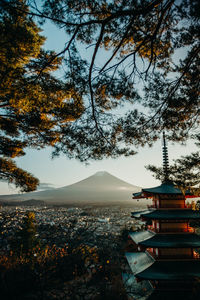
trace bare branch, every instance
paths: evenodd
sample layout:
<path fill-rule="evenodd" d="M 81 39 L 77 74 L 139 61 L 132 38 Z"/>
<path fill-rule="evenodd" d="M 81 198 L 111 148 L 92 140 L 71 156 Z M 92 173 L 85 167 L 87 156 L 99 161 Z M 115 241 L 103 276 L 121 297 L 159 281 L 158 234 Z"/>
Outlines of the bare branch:
<path fill-rule="evenodd" d="M 99 132 L 99 130 L 98 123 L 96 117 L 95 106 L 93 93 L 92 84 L 92 74 L 94 63 L 97 53 L 98 49 L 103 37 L 105 24 L 103 22 L 101 29 L 96 45 L 94 50 L 90 66 L 89 73 L 89 84 L 91 99 L 92 108 L 92 112 L 96 127 Z M 101 130 L 100 132 L 102 133 Z"/>

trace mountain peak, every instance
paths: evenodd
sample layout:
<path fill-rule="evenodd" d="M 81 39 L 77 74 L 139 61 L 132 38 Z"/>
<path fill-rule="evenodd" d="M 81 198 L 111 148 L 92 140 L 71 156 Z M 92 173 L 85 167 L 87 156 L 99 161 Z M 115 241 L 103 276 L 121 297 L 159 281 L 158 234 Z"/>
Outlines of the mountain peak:
<path fill-rule="evenodd" d="M 94 176 L 99 176 L 112 175 L 108 173 L 109 172 L 103 171 L 99 171 L 95 173 Z"/>
<path fill-rule="evenodd" d="M 98 171 L 93 175 L 86 178 L 80 181 L 70 185 L 55 189 L 20 195 L 13 195 L 6 198 L 6 200 L 19 200 L 17 199 L 26 200 L 33 199 L 47 201 L 53 203 L 61 203 L 69 205 L 70 202 L 73 206 L 82 203 L 81 205 L 86 203 L 95 204 L 95 203 L 104 204 L 109 203 L 113 205 L 123 203 L 130 200 L 133 192 L 139 192 L 141 188 L 130 184 L 109 173 L 105 171 Z M 5 201 L 5 195 L 4 198 Z"/>

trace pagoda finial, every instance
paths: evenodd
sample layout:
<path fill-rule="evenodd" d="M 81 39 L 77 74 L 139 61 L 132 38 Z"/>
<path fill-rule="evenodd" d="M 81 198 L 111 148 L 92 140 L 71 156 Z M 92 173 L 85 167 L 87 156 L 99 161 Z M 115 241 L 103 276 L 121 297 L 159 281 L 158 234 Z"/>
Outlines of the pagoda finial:
<path fill-rule="evenodd" d="M 170 181 L 169 180 L 169 167 L 168 152 L 167 144 L 166 143 L 165 133 L 163 130 L 163 166 L 164 178 L 164 182 Z"/>

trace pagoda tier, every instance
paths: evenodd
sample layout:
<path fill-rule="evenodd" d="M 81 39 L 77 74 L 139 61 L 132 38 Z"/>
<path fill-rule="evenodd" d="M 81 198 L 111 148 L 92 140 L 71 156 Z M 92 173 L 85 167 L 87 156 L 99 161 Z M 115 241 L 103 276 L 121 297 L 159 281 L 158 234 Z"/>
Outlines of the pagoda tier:
<path fill-rule="evenodd" d="M 193 233 L 186 236 L 183 234 L 156 234 L 150 231 L 144 231 L 142 232 L 133 232 L 129 233 L 129 236 L 135 244 L 144 248 L 196 248 L 200 248 L 200 236 L 196 234 Z"/>
<path fill-rule="evenodd" d="M 141 193 L 143 196 L 147 196 L 148 193 L 149 195 L 149 196 L 158 194 L 160 197 L 163 193 L 166 197 L 170 196 L 173 197 L 173 195 L 176 195 L 176 198 L 179 194 L 184 200 L 184 196 L 181 190 L 180 189 L 175 187 L 171 181 L 166 181 L 168 182 L 164 182 L 159 186 L 151 188 L 144 189 L 143 188 Z M 137 193 L 135 194 L 132 195 L 138 195 L 138 197 L 140 193 Z M 188 190 L 186 193 L 187 194 L 189 194 Z"/>
<path fill-rule="evenodd" d="M 134 212 L 132 213 L 132 217 L 141 218 L 145 220 L 189 220 L 200 220 L 200 215 L 199 211 L 195 211 L 190 209 L 182 209 L 178 210 L 170 209 L 172 210 L 166 209 L 168 210 L 160 210 L 146 211 Z"/>
<path fill-rule="evenodd" d="M 179 281 L 180 280 L 192 280 L 195 278 L 200 278 L 200 260 L 197 261 L 193 260 L 179 260 L 173 261 L 175 260 L 169 261 L 170 260 L 157 261 L 147 253 L 141 252 L 136 253 L 126 253 L 126 257 L 132 272 L 135 276 L 137 278 L 141 280 L 164 280 L 168 281 L 173 280 Z"/>
<path fill-rule="evenodd" d="M 126 253 L 126 257 L 132 272 L 138 280 L 149 280 L 156 290 L 168 290 L 172 289 L 176 291 L 181 289 L 184 290 L 193 290 L 193 280 L 200 277 L 200 259 L 196 249 L 200 248 L 200 236 L 194 233 L 194 229 L 190 226 L 189 221 L 200 220 L 200 212 L 188 209 L 185 204 L 185 198 L 180 189 L 176 188 L 172 183 L 168 181 L 155 188 L 143 189 L 141 193 L 134 196 L 135 199 L 140 198 L 152 198 L 152 206 L 147 210 L 132 212 L 132 218 L 139 218 L 146 222 L 146 231 L 138 232 L 129 232 L 130 241 L 136 245 L 138 252 L 134 253 Z"/>

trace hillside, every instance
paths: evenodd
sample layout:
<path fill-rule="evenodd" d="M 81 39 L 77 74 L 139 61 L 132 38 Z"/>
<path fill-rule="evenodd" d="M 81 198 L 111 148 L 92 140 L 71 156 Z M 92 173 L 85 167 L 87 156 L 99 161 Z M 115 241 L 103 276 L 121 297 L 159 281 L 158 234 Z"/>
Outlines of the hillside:
<path fill-rule="evenodd" d="M 130 184 L 108 173 L 109 172 L 98 172 L 91 176 L 85 179 L 74 184 L 55 189 L 45 191 L 28 193 L 24 194 L 6 195 L 0 196 L 0 201 L 11 201 L 28 200 L 32 199 L 44 201 L 48 203 L 64 204 L 68 205 L 97 204 L 99 205 L 112 204 L 112 205 L 117 204 L 125 205 L 129 203 L 133 205 L 132 195 L 133 192 L 137 192 L 141 190 L 141 188 Z"/>

